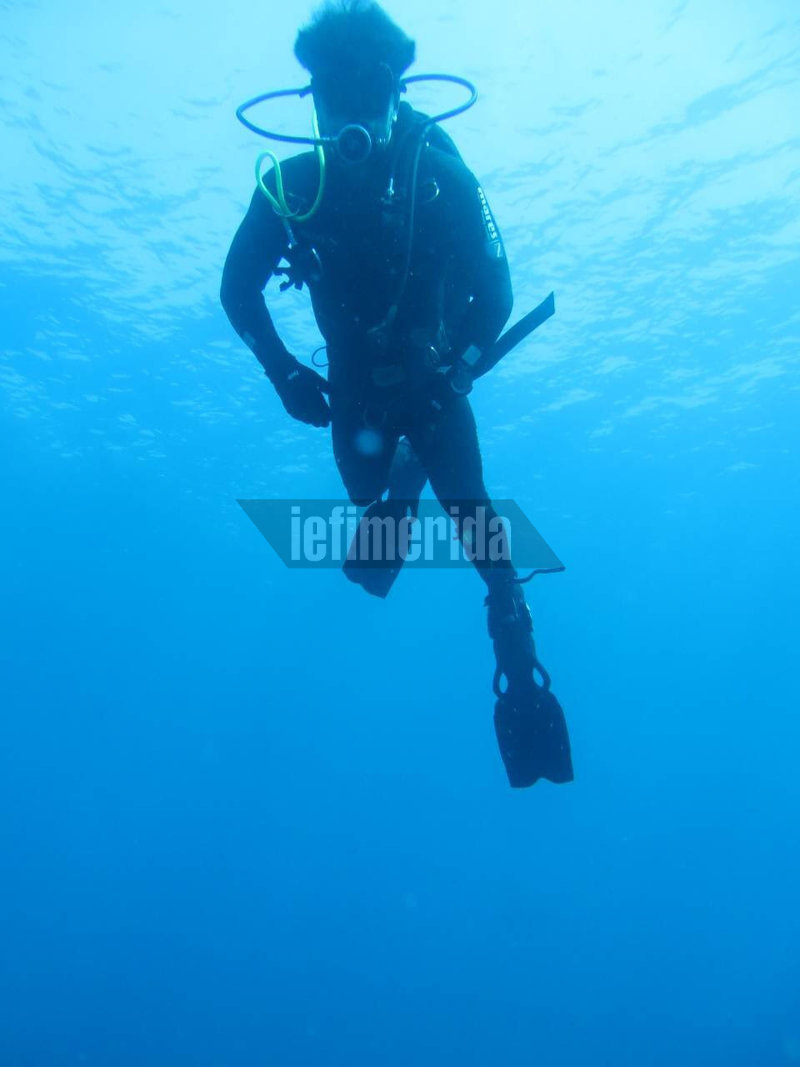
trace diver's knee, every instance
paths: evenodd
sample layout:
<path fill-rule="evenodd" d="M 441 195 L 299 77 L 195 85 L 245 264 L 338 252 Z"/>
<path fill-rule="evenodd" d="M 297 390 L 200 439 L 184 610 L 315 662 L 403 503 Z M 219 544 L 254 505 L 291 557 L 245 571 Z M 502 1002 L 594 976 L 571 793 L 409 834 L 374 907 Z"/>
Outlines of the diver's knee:
<path fill-rule="evenodd" d="M 357 507 L 365 507 L 381 497 L 387 486 L 380 484 L 380 479 L 372 479 L 361 477 L 343 477 L 344 488 L 350 502 Z"/>
<path fill-rule="evenodd" d="M 367 507 L 379 498 L 383 494 L 377 493 L 370 495 L 360 495 L 360 494 L 348 491 L 348 498 L 351 503 L 357 507 Z"/>

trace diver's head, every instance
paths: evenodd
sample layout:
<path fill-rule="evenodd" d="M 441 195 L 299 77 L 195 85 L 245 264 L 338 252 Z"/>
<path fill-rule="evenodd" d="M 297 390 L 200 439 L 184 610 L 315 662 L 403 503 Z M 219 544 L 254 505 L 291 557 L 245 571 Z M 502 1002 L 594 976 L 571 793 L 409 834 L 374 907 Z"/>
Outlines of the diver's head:
<path fill-rule="evenodd" d="M 309 25 L 298 33 L 294 50 L 299 61 L 312 75 L 311 85 L 321 136 L 336 138 L 336 155 L 344 162 L 352 164 L 362 163 L 389 143 L 399 104 L 401 75 L 414 60 L 415 44 L 373 0 L 331 0 L 316 13 Z"/>
<path fill-rule="evenodd" d="M 396 78 L 387 64 L 380 63 L 349 71 L 347 77 L 332 77 L 327 71 L 312 76 L 312 88 L 321 136 L 335 138 L 336 155 L 343 163 L 356 164 L 365 162 L 374 151 L 383 149 L 390 142 L 399 102 L 399 91 Z"/>

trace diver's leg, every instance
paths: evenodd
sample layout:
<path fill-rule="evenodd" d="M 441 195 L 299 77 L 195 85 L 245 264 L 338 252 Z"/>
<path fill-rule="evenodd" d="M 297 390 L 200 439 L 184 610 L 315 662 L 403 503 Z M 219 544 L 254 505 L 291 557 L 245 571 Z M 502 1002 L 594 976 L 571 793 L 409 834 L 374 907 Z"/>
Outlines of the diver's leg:
<path fill-rule="evenodd" d="M 407 554 L 403 519 L 416 512 L 416 505 L 426 478 L 406 439 L 402 439 L 389 411 L 385 411 L 379 423 L 366 424 L 362 405 L 346 401 L 332 404 L 332 435 L 335 460 L 349 497 L 355 504 L 367 506 L 350 545 L 343 569 L 345 576 L 374 596 L 386 598 L 399 572 Z"/>
<path fill-rule="evenodd" d="M 549 677 L 537 660 L 531 614 L 504 538 L 491 542 L 504 548 L 495 559 L 490 552 L 469 555 L 487 585 L 488 627 L 496 659 L 494 686 L 496 695 L 495 726 L 501 753 L 511 786 L 528 786 L 544 776 L 555 782 L 567 782 L 573 778 L 569 741 L 563 713 L 549 686 Z M 485 522 L 484 534 L 503 526 L 488 496 L 483 479 L 482 462 L 474 417 L 467 397 L 454 397 L 433 420 L 425 411 L 409 428 L 409 438 L 429 477 L 438 500 L 455 521 L 462 544 L 469 528 L 474 530 L 478 522 Z M 487 549 L 491 540 L 485 535 L 482 543 Z M 500 688 L 503 677 L 507 688 Z M 538 672 L 542 685 L 535 679 Z"/>
<path fill-rule="evenodd" d="M 403 435 L 398 441 L 391 464 L 388 481 L 388 500 L 402 504 L 416 518 L 421 493 L 427 481 L 427 473 L 415 452 L 408 437 Z"/>
<path fill-rule="evenodd" d="M 530 676 L 536 661 L 531 616 L 514 568 L 501 520 L 490 500 L 484 482 L 482 460 L 474 417 L 467 397 L 454 396 L 435 417 L 425 412 L 409 426 L 409 437 L 428 474 L 434 491 L 443 508 L 452 517 L 462 543 L 479 522 L 484 526 L 484 536 L 478 540 L 484 551 L 468 553 L 475 567 L 487 585 L 488 624 L 500 668 L 509 681 L 513 677 L 515 682 Z M 499 550 L 492 554 L 491 547 Z"/>
<path fill-rule="evenodd" d="M 363 506 L 381 498 L 388 486 L 389 475 L 399 436 L 397 430 L 387 424 L 371 426 L 365 420 L 365 407 L 353 397 L 338 389 L 331 396 L 331 427 L 334 458 L 348 496 L 353 503 Z"/>
<path fill-rule="evenodd" d="M 436 497 L 455 523 L 459 538 L 464 542 L 480 522 L 486 535 L 480 541 L 485 549 L 480 554 L 469 552 L 475 567 L 491 589 L 498 583 L 503 584 L 516 575 L 510 556 L 501 520 L 489 498 L 484 482 L 482 462 L 475 421 L 468 398 L 454 395 L 442 410 L 434 413 L 429 409 L 414 414 L 407 427 L 410 442 L 429 478 Z"/>

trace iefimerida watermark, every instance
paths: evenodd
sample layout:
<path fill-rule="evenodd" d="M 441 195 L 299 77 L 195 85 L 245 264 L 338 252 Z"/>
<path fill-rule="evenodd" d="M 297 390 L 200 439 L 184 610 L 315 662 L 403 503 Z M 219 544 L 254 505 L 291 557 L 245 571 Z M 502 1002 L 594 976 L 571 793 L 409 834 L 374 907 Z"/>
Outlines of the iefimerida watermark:
<path fill-rule="evenodd" d="M 400 558 L 407 563 L 432 562 L 440 555 L 442 546 L 447 546 L 447 557 L 450 563 L 484 561 L 495 563 L 510 560 L 509 522 L 485 506 L 478 506 L 462 516 L 458 507 L 451 508 L 449 514 L 415 516 L 399 510 L 393 514 L 390 506 L 360 515 L 356 506 L 335 505 L 327 515 L 304 515 L 299 505 L 292 505 L 290 511 L 291 536 L 290 549 L 292 563 L 321 564 L 328 560 L 334 563 L 367 557 L 375 561 L 397 562 Z"/>
<path fill-rule="evenodd" d="M 365 510 L 343 500 L 242 500 L 238 502 L 287 567 L 299 568 L 340 567 L 347 561 L 364 560 L 392 565 L 400 562 L 412 566 L 451 568 L 484 563 L 494 564 L 513 561 L 517 566 L 561 571 L 564 566 L 514 500 L 449 502 L 446 512 L 435 500 L 423 499 L 414 508 L 393 500 L 378 501 Z"/>

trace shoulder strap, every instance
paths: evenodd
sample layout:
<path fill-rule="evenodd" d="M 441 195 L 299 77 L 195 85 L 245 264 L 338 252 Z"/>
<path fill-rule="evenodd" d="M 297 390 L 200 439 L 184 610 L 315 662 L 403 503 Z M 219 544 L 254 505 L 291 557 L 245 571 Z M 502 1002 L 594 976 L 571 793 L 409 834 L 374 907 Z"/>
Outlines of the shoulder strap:
<path fill-rule="evenodd" d="M 430 146 L 453 156 L 463 162 L 462 157 L 452 138 L 439 124 L 434 124 L 429 126 L 426 134 L 427 140 Z"/>

